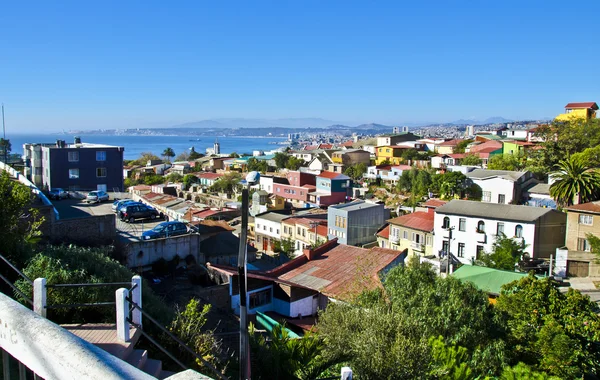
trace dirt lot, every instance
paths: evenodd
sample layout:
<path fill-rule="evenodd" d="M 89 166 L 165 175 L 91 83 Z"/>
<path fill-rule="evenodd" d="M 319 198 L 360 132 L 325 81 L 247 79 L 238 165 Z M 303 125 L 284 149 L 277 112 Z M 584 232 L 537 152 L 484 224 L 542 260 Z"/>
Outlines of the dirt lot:
<path fill-rule="evenodd" d="M 100 215 L 113 214 L 111 207 L 114 201 L 112 199 L 107 202 L 91 204 L 79 199 L 72 199 L 56 200 L 52 201 L 59 214 L 61 219 L 81 218 L 96 215 Z M 134 223 L 129 223 L 123 222 L 117 219 L 116 224 L 117 232 L 122 239 L 128 241 L 140 239 L 143 232 L 153 228 L 164 220 L 152 221 L 148 220 L 144 221 L 138 221 Z"/>

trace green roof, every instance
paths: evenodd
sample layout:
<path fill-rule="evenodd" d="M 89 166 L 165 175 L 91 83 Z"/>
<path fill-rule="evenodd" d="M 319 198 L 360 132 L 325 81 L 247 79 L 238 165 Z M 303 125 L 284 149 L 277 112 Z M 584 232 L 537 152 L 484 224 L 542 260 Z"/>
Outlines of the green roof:
<path fill-rule="evenodd" d="M 491 294 L 499 295 L 501 291 L 501 287 L 504 285 L 514 281 L 519 280 L 528 275 L 527 273 L 512 272 L 485 267 L 468 265 L 464 265 L 452 273 L 452 276 L 461 280 L 468 281 L 474 284 L 479 289 Z"/>
<path fill-rule="evenodd" d="M 287 330 L 288 336 L 288 337 L 293 339 L 300 338 L 296 333 L 282 326 L 276 321 L 265 314 L 258 311 L 256 313 L 257 322 L 261 324 L 264 328 L 270 332 L 272 332 L 275 327 L 276 326 L 280 326 L 286 330 Z"/>

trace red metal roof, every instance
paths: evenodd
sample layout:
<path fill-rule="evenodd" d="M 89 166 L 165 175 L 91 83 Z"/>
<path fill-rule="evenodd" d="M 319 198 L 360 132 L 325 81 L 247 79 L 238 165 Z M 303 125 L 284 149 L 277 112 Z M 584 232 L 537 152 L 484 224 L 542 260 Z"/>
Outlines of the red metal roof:
<path fill-rule="evenodd" d="M 409 165 L 396 165 L 391 167 L 401 170 L 410 170 L 413 168 Z"/>
<path fill-rule="evenodd" d="M 309 145 L 305 146 L 303 150 L 313 150 L 318 149 L 318 145 Z"/>
<path fill-rule="evenodd" d="M 479 152 L 490 152 L 495 150 L 502 149 L 503 145 L 501 142 L 494 140 L 490 140 L 483 143 L 474 146 L 470 148 L 470 152 L 472 153 Z"/>
<path fill-rule="evenodd" d="M 434 208 L 445 205 L 448 202 L 439 199 L 431 198 L 432 199 L 428 199 L 424 204 L 425 207 Z"/>
<path fill-rule="evenodd" d="M 571 211 L 576 211 L 585 212 L 596 213 L 600 214 L 600 201 L 594 201 L 596 202 L 591 202 L 575 205 L 570 206 L 565 208 L 566 210 Z"/>
<path fill-rule="evenodd" d="M 372 289 L 381 285 L 378 273 L 393 262 L 401 255 L 403 251 L 396 251 L 377 247 L 368 249 L 344 245 L 337 245 L 314 258 L 279 276 L 279 279 L 311 288 L 338 299 L 346 299 L 366 289 Z"/>
<path fill-rule="evenodd" d="M 210 180 L 219 178 L 223 176 L 223 174 L 215 173 L 200 173 L 195 175 L 199 178 L 202 178 Z"/>
<path fill-rule="evenodd" d="M 427 232 L 432 232 L 434 228 L 434 213 L 420 212 L 415 212 L 395 218 L 388 221 L 391 224 L 397 225 L 409 228 Z"/>
<path fill-rule="evenodd" d="M 382 230 L 377 233 L 377 236 L 387 239 L 389 239 L 389 233 L 390 227 L 391 226 L 387 225 Z"/>
<path fill-rule="evenodd" d="M 577 102 L 573 103 L 568 103 L 565 107 L 566 109 L 581 108 L 598 110 L 598 105 L 594 102 Z"/>
<path fill-rule="evenodd" d="M 459 145 L 457 144 L 465 140 L 462 139 L 455 139 L 447 141 L 446 141 L 438 145 L 441 146 L 454 146 Z"/>
<path fill-rule="evenodd" d="M 320 177 L 325 178 L 334 179 L 343 174 L 339 173 L 336 173 L 327 171 L 323 171 L 317 176 Z"/>
<path fill-rule="evenodd" d="M 333 144 L 324 143 L 319 145 L 319 149 L 331 149 L 333 148 Z"/>
<path fill-rule="evenodd" d="M 339 145 L 341 146 L 348 147 L 352 147 L 354 143 L 353 140 L 350 140 L 345 142 L 341 144 Z"/>

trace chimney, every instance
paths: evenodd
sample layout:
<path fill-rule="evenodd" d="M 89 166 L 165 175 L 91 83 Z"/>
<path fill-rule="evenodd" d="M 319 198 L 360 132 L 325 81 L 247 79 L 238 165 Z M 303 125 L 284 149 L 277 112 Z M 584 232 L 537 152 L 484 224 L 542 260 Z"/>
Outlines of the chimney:
<path fill-rule="evenodd" d="M 338 238 L 334 238 L 334 239 L 328 241 L 322 245 L 314 249 L 304 249 L 303 252 L 307 259 L 310 261 L 316 258 L 325 252 L 326 252 L 338 245 L 337 242 Z"/>

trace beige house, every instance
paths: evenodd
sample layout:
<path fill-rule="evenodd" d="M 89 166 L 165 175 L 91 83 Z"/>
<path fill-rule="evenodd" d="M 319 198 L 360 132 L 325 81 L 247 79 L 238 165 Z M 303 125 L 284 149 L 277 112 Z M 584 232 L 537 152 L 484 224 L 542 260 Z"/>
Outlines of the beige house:
<path fill-rule="evenodd" d="M 377 234 L 380 247 L 403 251 L 407 251 L 407 258 L 414 255 L 421 256 L 433 255 L 434 210 L 427 212 L 419 211 L 388 220 L 389 229 L 385 228 Z M 385 237 L 386 233 L 388 235 L 386 243 Z"/>
<path fill-rule="evenodd" d="M 293 241 L 296 255 L 301 255 L 303 250 L 309 248 L 314 245 L 322 242 L 327 241 L 327 214 L 321 214 L 320 217 L 307 216 L 305 217 L 294 217 L 286 219 L 282 221 L 282 228 L 281 239 L 289 239 Z"/>
<path fill-rule="evenodd" d="M 567 212 L 567 227 L 565 243 L 565 248 L 557 249 L 555 273 L 569 277 L 584 277 L 591 276 L 595 277 L 600 276 L 600 265 L 596 260 L 597 256 L 591 253 L 591 247 L 587 237 L 588 233 L 600 238 L 600 201 L 586 203 L 570 206 L 566 208 Z"/>

